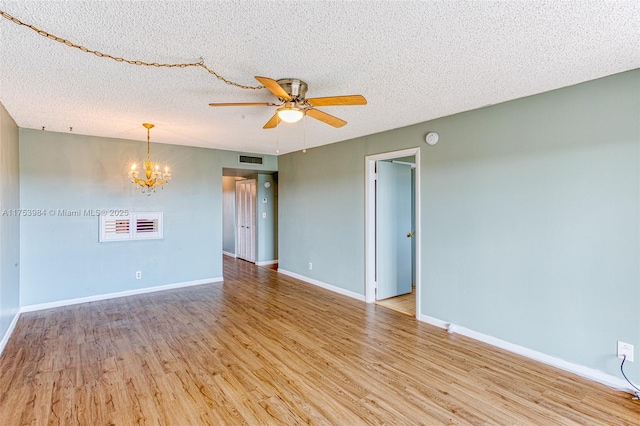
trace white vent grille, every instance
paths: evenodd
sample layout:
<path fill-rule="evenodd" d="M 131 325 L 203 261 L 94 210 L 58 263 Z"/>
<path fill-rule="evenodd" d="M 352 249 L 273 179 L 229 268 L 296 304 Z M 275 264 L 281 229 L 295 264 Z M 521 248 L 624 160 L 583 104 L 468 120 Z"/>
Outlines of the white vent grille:
<path fill-rule="evenodd" d="M 150 213 L 136 213 L 135 224 L 136 222 L 135 232 L 137 239 L 147 239 L 162 238 L 162 213 Z"/>
<path fill-rule="evenodd" d="M 100 216 L 100 221 L 99 226 L 100 230 L 99 241 L 103 242 L 129 240 L 144 239 L 159 239 L 163 238 L 163 212 L 133 212 L 127 216 L 116 216 L 108 215 Z"/>
<path fill-rule="evenodd" d="M 130 220 L 129 216 L 100 216 L 100 241 L 102 242 L 106 241 L 125 240 L 130 239 Z"/>

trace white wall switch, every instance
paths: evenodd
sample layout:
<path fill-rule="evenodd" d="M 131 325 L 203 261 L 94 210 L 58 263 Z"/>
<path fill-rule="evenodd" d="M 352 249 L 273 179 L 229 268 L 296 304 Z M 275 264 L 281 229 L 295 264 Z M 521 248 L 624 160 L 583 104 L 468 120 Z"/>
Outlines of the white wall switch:
<path fill-rule="evenodd" d="M 312 270 L 312 264 L 310 261 L 308 265 L 309 270 Z"/>
<path fill-rule="evenodd" d="M 633 362 L 634 360 L 634 346 L 631 344 L 618 341 L 617 344 L 617 357 L 619 358 L 623 358 L 623 355 L 626 355 L 626 361 Z"/>
<path fill-rule="evenodd" d="M 265 212 L 262 213 L 262 217 L 264 220 L 267 216 L 267 213 Z"/>

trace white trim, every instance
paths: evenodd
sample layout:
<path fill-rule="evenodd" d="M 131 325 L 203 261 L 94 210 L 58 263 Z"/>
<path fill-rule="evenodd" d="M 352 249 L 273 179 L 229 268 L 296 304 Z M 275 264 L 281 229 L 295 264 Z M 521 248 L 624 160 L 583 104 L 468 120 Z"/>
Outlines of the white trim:
<path fill-rule="evenodd" d="M 281 269 L 279 268 L 277 272 L 317 286 L 326 289 L 361 301 L 365 301 L 364 295 L 348 290 L 326 283 L 310 278 L 300 275 L 296 273 Z"/>
<path fill-rule="evenodd" d="M 264 266 L 269 265 L 278 264 L 278 260 L 276 259 L 277 260 L 273 260 L 257 262 L 255 264 L 258 266 Z"/>
<path fill-rule="evenodd" d="M 215 278 L 211 278 L 171 284 L 157 286 L 112 293 L 98 295 L 64 300 L 39 304 L 29 305 L 21 307 L 20 312 L 29 312 L 65 306 L 90 302 L 129 296 L 166 290 L 192 286 L 220 282 L 224 281 L 222 277 Z"/>
<path fill-rule="evenodd" d="M 420 315 L 416 317 L 421 321 L 430 324 L 439 328 L 447 329 L 450 324 L 446 322 L 430 316 L 424 315 Z"/>
<path fill-rule="evenodd" d="M 237 258 L 236 254 L 234 253 L 229 252 L 225 251 L 223 251 L 223 255 L 225 255 L 233 258 Z"/>
<path fill-rule="evenodd" d="M 375 302 L 376 281 L 375 280 L 375 253 L 376 249 L 375 244 L 375 181 L 377 177 L 375 171 L 375 160 L 366 156 L 365 159 L 365 302 L 370 303 Z"/>
<path fill-rule="evenodd" d="M 488 344 L 559 369 L 565 371 L 572 373 L 592 381 L 594 381 L 614 389 L 628 392 L 634 395 L 636 391 L 623 379 L 592 368 L 566 361 L 562 359 L 515 344 L 457 325 L 453 324 L 425 315 L 419 315 L 418 320 L 428 323 L 437 327 L 446 329 L 451 333 L 456 333 Z"/>
<path fill-rule="evenodd" d="M 422 241 L 421 222 L 420 155 L 420 147 L 416 147 L 397 151 L 365 156 L 365 302 L 370 303 L 375 302 L 375 291 L 376 287 L 375 276 L 375 255 L 376 251 L 375 240 L 375 222 L 376 218 L 375 203 L 375 181 L 376 177 L 375 168 L 376 161 L 387 160 L 415 155 L 415 185 L 414 189 L 415 209 L 415 235 L 416 241 L 415 245 L 416 275 L 416 316 L 421 316 L 421 253 Z"/>
<path fill-rule="evenodd" d="M 1 356 L 15 328 L 21 313 L 21 311 L 18 311 L 14 316 L 4 336 L 0 342 L 0 354 Z"/>

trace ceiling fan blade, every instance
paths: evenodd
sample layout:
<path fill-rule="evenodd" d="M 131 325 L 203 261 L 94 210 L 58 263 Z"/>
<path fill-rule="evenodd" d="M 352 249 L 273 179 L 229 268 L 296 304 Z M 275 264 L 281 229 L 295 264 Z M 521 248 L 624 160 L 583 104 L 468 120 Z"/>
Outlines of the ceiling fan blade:
<path fill-rule="evenodd" d="M 326 123 L 334 127 L 338 128 L 343 126 L 347 124 L 347 122 L 336 117 L 321 111 L 312 108 L 307 110 L 306 109 L 306 114 L 318 120 Z"/>
<path fill-rule="evenodd" d="M 264 126 L 263 129 L 267 129 L 274 128 L 281 122 L 281 120 L 276 112 L 271 118 Z"/>
<path fill-rule="evenodd" d="M 255 76 L 256 80 L 257 80 L 262 84 L 272 93 L 279 98 L 287 100 L 292 100 L 291 96 L 278 84 L 276 80 L 266 77 Z"/>
<path fill-rule="evenodd" d="M 305 99 L 308 103 L 314 106 L 337 106 L 360 105 L 366 105 L 367 103 L 366 99 L 361 95 L 346 95 L 344 96 L 337 96 Z"/>
<path fill-rule="evenodd" d="M 209 106 L 216 107 L 220 107 L 220 106 L 224 107 L 229 106 L 274 106 L 277 104 L 262 102 L 263 103 L 257 102 L 250 102 L 248 103 L 210 103 Z"/>

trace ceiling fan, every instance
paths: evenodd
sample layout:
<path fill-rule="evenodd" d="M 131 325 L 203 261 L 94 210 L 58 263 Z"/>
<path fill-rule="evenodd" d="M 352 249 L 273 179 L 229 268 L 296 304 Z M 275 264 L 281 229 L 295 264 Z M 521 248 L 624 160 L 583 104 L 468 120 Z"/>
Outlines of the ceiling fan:
<path fill-rule="evenodd" d="M 337 128 L 344 126 L 348 122 L 314 108 L 320 106 L 336 106 L 365 105 L 368 101 L 361 95 L 352 95 L 315 98 L 305 98 L 308 86 L 306 82 L 292 78 L 288 78 L 277 80 L 265 77 L 254 77 L 279 99 L 279 103 L 260 102 L 240 103 L 210 103 L 209 105 L 214 107 L 225 106 L 275 106 L 279 107 L 269 121 L 264 125 L 264 129 L 274 128 L 282 121 L 292 123 L 298 121 L 306 115 Z"/>

